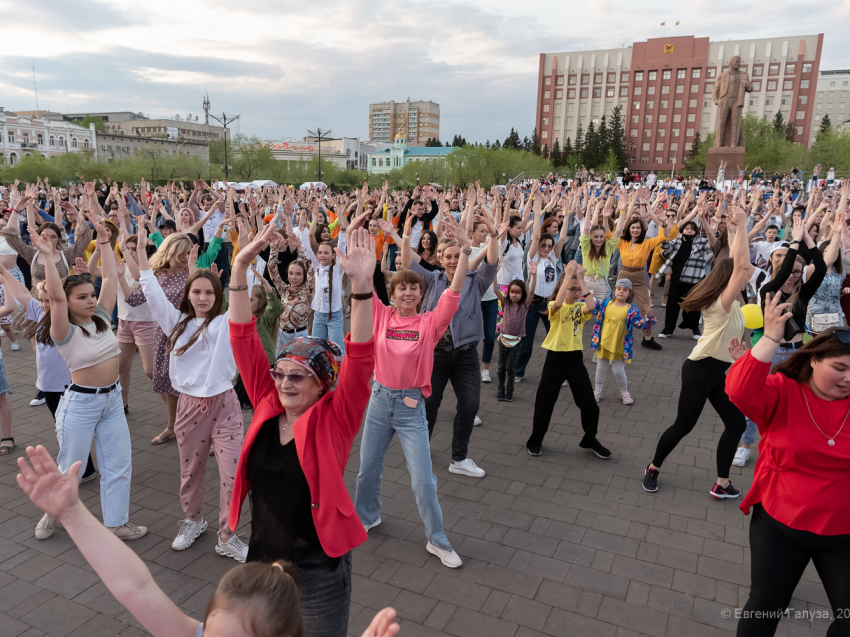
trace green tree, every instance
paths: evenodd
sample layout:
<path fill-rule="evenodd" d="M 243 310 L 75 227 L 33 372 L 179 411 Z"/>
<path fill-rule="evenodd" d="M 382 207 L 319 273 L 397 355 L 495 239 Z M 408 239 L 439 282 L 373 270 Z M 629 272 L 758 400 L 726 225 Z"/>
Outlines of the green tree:
<path fill-rule="evenodd" d="M 566 166 L 566 160 L 569 156 L 573 154 L 573 148 L 571 142 L 570 137 L 568 136 L 564 145 L 562 153 L 563 157 L 563 162 Z"/>
<path fill-rule="evenodd" d="M 544 144 L 541 149 L 540 156 L 548 160 L 549 154 L 548 146 L 544 143 Z"/>
<path fill-rule="evenodd" d="M 536 127 L 533 130 L 531 141 L 531 152 L 538 157 L 541 153 L 540 140 Z"/>
<path fill-rule="evenodd" d="M 491 145 L 489 140 L 488 138 L 485 142 L 484 147 L 487 149 L 491 148 Z"/>
<path fill-rule="evenodd" d="M 529 136 L 525 136 L 523 139 L 522 145 L 522 149 L 527 152 L 531 150 L 531 140 L 527 137 Z"/>
<path fill-rule="evenodd" d="M 699 169 L 695 168 L 693 163 L 696 158 L 700 155 L 701 147 L 700 131 L 698 129 L 691 144 L 691 149 L 688 153 L 685 159 L 685 164 L 682 170 L 689 171 L 695 171 L 702 170 L 702 168 Z"/>
<path fill-rule="evenodd" d="M 619 161 L 616 152 L 613 148 L 609 148 L 607 153 L 601 166 L 603 171 L 613 173 L 619 171 Z"/>
<path fill-rule="evenodd" d="M 553 167 L 557 168 L 562 165 L 562 158 L 560 146 L 558 139 L 556 138 L 552 145 L 551 150 L 549 154 L 549 160 Z"/>
<path fill-rule="evenodd" d="M 97 132 L 102 133 L 106 133 L 106 127 L 105 122 L 102 116 L 97 116 L 87 115 L 81 119 L 72 120 L 77 124 L 88 128 L 93 123 Z"/>
<path fill-rule="evenodd" d="M 600 163 L 599 149 L 599 142 L 597 133 L 593 121 L 591 121 L 588 126 L 587 130 L 584 137 L 584 147 L 582 155 L 584 159 L 584 163 L 590 168 L 596 168 L 598 163 Z"/>
<path fill-rule="evenodd" d="M 442 147 L 442 144 L 438 138 L 434 137 L 435 138 L 428 138 L 426 141 L 425 147 Z"/>
<path fill-rule="evenodd" d="M 610 121 L 609 130 L 609 147 L 614 150 L 617 156 L 618 164 L 618 170 L 624 167 L 628 164 L 628 155 L 626 149 L 626 136 L 624 124 L 624 118 L 619 104 L 613 109 Z"/>
<path fill-rule="evenodd" d="M 497 139 L 493 144 L 491 148 L 495 150 L 500 150 L 501 148 L 501 144 L 499 140 Z"/>
<path fill-rule="evenodd" d="M 467 141 L 461 136 L 456 134 L 454 137 L 451 145 L 454 147 L 462 147 L 466 145 L 467 145 Z"/>
<path fill-rule="evenodd" d="M 829 136 L 832 132 L 832 126 L 830 118 L 828 114 L 825 114 L 821 121 L 820 128 L 816 138 L 816 142 L 820 140 L 823 137 Z"/>
<path fill-rule="evenodd" d="M 579 122 L 575 141 L 573 145 L 573 149 L 576 154 L 583 157 L 585 149 L 585 144 L 581 121 Z"/>
<path fill-rule="evenodd" d="M 773 128 L 775 132 L 784 136 L 785 130 L 785 124 L 783 115 L 781 111 L 777 111 L 772 121 Z"/>
<path fill-rule="evenodd" d="M 791 142 L 795 142 L 796 138 L 796 126 L 794 121 L 789 120 L 786 125 L 784 131 L 784 137 L 786 141 Z"/>
<path fill-rule="evenodd" d="M 509 149 L 513 149 L 520 150 L 522 143 L 518 135 L 512 126 L 509 136 L 507 137 L 502 145 L 502 148 Z"/>
<path fill-rule="evenodd" d="M 605 115 L 604 114 L 597 129 L 598 147 L 598 163 L 604 160 L 610 147 L 609 131 Z"/>

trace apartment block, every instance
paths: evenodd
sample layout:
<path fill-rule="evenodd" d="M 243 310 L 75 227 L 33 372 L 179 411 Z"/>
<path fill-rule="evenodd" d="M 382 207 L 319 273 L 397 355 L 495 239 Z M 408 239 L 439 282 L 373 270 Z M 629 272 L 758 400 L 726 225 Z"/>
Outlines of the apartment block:
<path fill-rule="evenodd" d="M 605 115 L 609 121 L 615 107 L 620 105 L 631 170 L 670 170 L 683 164 L 698 132 L 702 141 L 716 128 L 716 111 L 712 96 L 715 79 L 728 68 L 729 59 L 736 54 L 742 58 L 741 69 L 748 72 L 754 90 L 746 96 L 744 112 L 760 118 L 772 119 L 779 110 L 787 121 L 794 121 L 797 133 L 796 141 L 808 145 L 812 136 L 814 101 L 824 34 L 747 40 L 713 41 L 706 37 L 683 36 L 651 39 L 624 48 L 540 54 L 537 107 L 535 121 L 541 143 L 550 147 L 556 139 L 562 146 L 568 138 L 575 140 L 579 127 L 585 132 L 592 121 L 597 128 Z"/>
<path fill-rule="evenodd" d="M 412 101 L 408 98 L 404 103 L 393 101 L 369 104 L 369 141 L 392 144 L 397 134 L 401 134 L 407 141 L 407 145 L 411 147 L 423 147 L 429 138 L 439 138 L 440 110 L 439 104 L 429 101 Z"/>
<path fill-rule="evenodd" d="M 846 128 L 845 124 L 850 124 L 850 110 L 848 106 L 850 102 L 850 69 L 846 70 L 827 70 L 820 73 L 817 84 L 811 131 L 809 143 L 814 143 L 824 115 L 828 115 L 833 127 L 841 126 Z"/>

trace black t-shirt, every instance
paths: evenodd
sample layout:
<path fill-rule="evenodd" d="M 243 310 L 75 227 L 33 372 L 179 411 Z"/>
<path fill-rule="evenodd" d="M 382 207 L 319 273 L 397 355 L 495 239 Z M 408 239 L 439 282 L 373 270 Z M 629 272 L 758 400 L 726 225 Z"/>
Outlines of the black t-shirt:
<path fill-rule="evenodd" d="M 300 463 L 294 440 L 285 445 L 280 444 L 278 416 L 264 422 L 251 449 L 248 460 L 248 474 L 251 487 L 252 521 L 247 561 L 258 561 L 271 562 L 282 559 L 290 559 L 292 549 L 309 546 L 321 548 L 312 514 L 310 488 Z"/>

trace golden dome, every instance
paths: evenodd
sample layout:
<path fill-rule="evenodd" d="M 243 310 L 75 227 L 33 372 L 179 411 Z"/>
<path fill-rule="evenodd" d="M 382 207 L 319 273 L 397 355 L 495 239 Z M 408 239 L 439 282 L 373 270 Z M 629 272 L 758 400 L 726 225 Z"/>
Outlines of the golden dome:
<path fill-rule="evenodd" d="M 395 138 L 396 139 L 404 139 L 404 135 L 403 135 L 400 130 L 396 135 Z"/>

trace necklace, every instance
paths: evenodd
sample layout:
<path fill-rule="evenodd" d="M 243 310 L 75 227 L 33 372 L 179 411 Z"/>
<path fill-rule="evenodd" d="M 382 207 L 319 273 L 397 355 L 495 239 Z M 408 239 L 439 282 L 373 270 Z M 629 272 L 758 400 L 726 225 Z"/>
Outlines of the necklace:
<path fill-rule="evenodd" d="M 841 426 L 835 434 L 831 438 L 826 435 L 821 429 L 818 425 L 813 416 L 806 395 L 804 388 L 802 391 L 811 420 L 818 430 L 823 436 L 827 438 L 828 445 L 833 446 L 835 445 L 835 439 L 841 432 L 847 420 L 848 416 L 850 416 L 850 409 L 848 409 L 848 412 L 842 422 Z"/>

